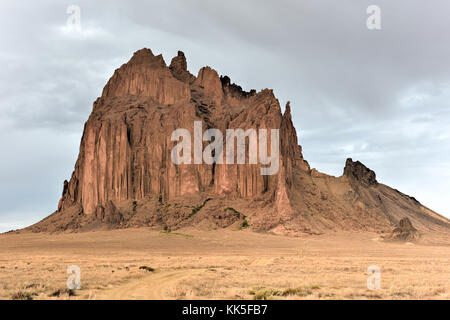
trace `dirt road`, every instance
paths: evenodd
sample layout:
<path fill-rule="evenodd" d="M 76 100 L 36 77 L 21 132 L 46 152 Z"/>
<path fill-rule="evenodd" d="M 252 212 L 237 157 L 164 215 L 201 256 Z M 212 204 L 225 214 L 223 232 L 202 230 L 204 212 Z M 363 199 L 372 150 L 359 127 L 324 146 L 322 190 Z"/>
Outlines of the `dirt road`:
<path fill-rule="evenodd" d="M 138 300 L 142 299 L 149 300 L 158 300 L 173 299 L 173 296 L 169 292 L 176 293 L 177 286 L 182 280 L 191 278 L 193 276 L 200 275 L 206 271 L 203 269 L 192 270 L 185 270 L 167 271 L 151 273 L 147 276 L 140 279 L 134 280 L 126 284 L 114 287 L 114 288 L 100 292 L 95 295 L 97 299 L 110 299 L 114 300 L 129 299 L 133 299 Z"/>

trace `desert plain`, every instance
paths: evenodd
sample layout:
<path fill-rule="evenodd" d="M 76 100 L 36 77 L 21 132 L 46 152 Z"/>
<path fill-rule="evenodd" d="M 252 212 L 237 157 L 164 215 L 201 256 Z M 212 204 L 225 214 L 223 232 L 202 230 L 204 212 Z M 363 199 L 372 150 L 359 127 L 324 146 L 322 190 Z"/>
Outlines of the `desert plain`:
<path fill-rule="evenodd" d="M 83 232 L 0 234 L 0 299 L 246 299 L 450 299 L 450 246 L 442 239 L 414 243 L 385 241 L 378 233 L 341 232 L 294 237 L 253 232 L 248 230 L 225 230 L 203 231 L 191 228 L 182 229 L 175 232 L 163 232 L 144 228 Z M 81 290 L 68 290 L 66 283 L 68 277 L 67 268 L 75 264 L 80 268 Z M 368 267 L 374 265 L 380 267 L 380 289 L 367 289 Z"/>

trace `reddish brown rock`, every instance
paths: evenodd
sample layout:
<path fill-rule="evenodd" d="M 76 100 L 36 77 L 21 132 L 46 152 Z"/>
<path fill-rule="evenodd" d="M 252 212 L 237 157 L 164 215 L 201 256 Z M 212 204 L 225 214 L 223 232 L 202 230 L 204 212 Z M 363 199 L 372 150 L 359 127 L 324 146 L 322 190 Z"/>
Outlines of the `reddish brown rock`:
<path fill-rule="evenodd" d="M 223 133 L 228 128 L 280 128 L 283 120 L 278 101 L 270 90 L 264 90 L 257 94 L 247 94 L 242 91 L 240 97 L 236 91 L 225 93 L 221 81 L 216 71 L 208 67 L 202 68 L 197 79 L 192 84 L 192 100 L 177 100 L 179 104 L 165 105 L 171 98 L 164 95 L 164 85 L 175 83 L 181 92 L 186 84 L 176 79 L 172 74 L 183 80 L 188 78 L 183 55 L 179 53 L 172 65 L 171 73 L 160 56 L 153 56 L 150 50 L 144 49 L 134 54 L 129 63 L 122 66 L 113 76 L 106 86 L 102 97 L 95 102 L 93 111 L 86 125 L 81 144 L 79 157 L 67 191 L 63 196 L 61 208 L 66 208 L 76 203 L 80 203 L 85 214 L 92 214 L 98 206 L 103 206 L 110 201 L 139 200 L 151 195 L 160 195 L 164 201 L 180 196 L 204 192 L 243 197 L 251 197 L 266 194 L 274 199 L 276 192 L 278 175 L 269 177 L 260 175 L 260 165 L 174 165 L 169 155 L 175 143 L 170 140 L 172 131 L 178 128 L 186 128 L 193 134 L 193 121 L 203 121 L 205 129 L 212 127 L 220 129 Z M 228 104 L 228 97 L 241 100 L 241 104 L 236 108 Z M 297 148 L 294 161 L 301 159 L 301 150 Z M 163 78 L 162 82 L 151 82 L 161 74 Z M 282 131 L 294 130 L 289 118 L 289 126 Z M 295 132 L 286 134 L 291 138 L 296 137 Z"/>
<path fill-rule="evenodd" d="M 100 205 L 96 207 L 95 213 L 95 217 L 96 219 L 109 224 L 115 224 L 117 225 L 123 222 L 123 216 L 120 212 L 115 206 L 113 202 L 109 200 L 104 207 Z"/>
<path fill-rule="evenodd" d="M 282 115 L 279 102 L 270 89 L 245 91 L 226 76 L 220 76 L 210 67 L 201 68 L 196 78 L 189 72 L 184 54 L 180 50 L 168 68 L 161 55 L 156 56 L 147 48 L 136 52 L 129 62 L 117 69 L 105 87 L 102 96 L 95 101 L 91 115 L 85 125 L 78 158 L 70 181 L 64 183 L 64 188 L 57 212 L 29 229 L 35 231 L 48 231 L 90 228 L 107 224 L 116 227 L 130 227 L 149 226 L 171 229 L 192 225 L 209 229 L 224 227 L 242 228 L 247 227 L 256 230 L 270 230 L 277 233 L 296 234 L 301 233 L 316 234 L 330 230 L 355 230 L 388 231 L 402 217 L 409 218 L 417 228 L 435 230 L 448 228 L 449 221 L 426 208 L 412 198 L 377 182 L 375 173 L 362 164 L 348 159 L 342 177 L 332 177 L 311 169 L 303 157 L 292 120 L 290 102 Z M 227 129 L 279 129 L 279 152 L 278 171 L 273 175 L 261 175 L 262 163 L 250 164 L 247 146 L 244 164 L 174 164 L 171 158 L 172 148 L 178 143 L 170 140 L 174 129 L 185 128 L 194 138 L 194 121 L 201 121 L 204 130 L 215 127 L 225 134 Z M 202 142 L 204 148 L 210 142 Z M 228 147 L 224 140 L 224 151 Z"/>
<path fill-rule="evenodd" d="M 131 96 L 148 97 L 163 105 L 170 105 L 182 102 L 187 102 L 190 97 L 190 92 L 189 85 L 175 78 L 167 67 L 163 59 L 162 55 L 154 56 L 150 49 L 143 49 L 136 52 L 128 63 L 123 65 L 117 69 L 112 77 L 108 82 L 103 91 L 102 97 L 120 97 Z"/>
<path fill-rule="evenodd" d="M 391 238 L 397 240 L 411 241 L 415 241 L 419 239 L 420 236 L 418 230 L 414 228 L 409 218 L 402 218 L 399 222 L 397 226 L 393 231 L 391 235 Z"/>
<path fill-rule="evenodd" d="M 344 175 L 350 179 L 359 183 L 363 184 L 367 186 L 377 185 L 378 183 L 376 179 L 376 175 L 375 172 L 367 168 L 365 165 L 358 161 L 354 162 L 350 157 L 346 162 L 344 170 Z"/>
<path fill-rule="evenodd" d="M 224 96 L 222 85 L 218 73 L 210 67 L 205 67 L 200 70 L 196 79 L 193 84 L 203 89 L 203 94 L 207 97 L 212 100 L 215 105 L 220 105 Z"/>
<path fill-rule="evenodd" d="M 183 82 L 191 84 L 191 83 L 195 81 L 196 78 L 188 71 L 187 66 L 187 62 L 184 54 L 182 51 L 178 51 L 178 55 L 172 59 L 169 69 L 171 70 L 173 76 L 177 79 Z"/>

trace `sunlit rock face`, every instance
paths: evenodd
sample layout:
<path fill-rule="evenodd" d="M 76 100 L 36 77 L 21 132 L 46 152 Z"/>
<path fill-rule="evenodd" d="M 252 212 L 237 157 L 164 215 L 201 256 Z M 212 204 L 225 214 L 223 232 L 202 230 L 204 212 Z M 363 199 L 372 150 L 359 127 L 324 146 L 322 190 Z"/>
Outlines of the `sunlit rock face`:
<path fill-rule="evenodd" d="M 135 227 L 146 226 L 171 230 L 186 226 L 196 226 L 207 229 L 249 227 L 254 230 L 263 230 L 275 233 L 296 235 L 300 233 L 318 234 L 332 230 L 390 232 L 401 220 L 407 218 L 419 231 L 448 229 L 450 221 L 421 205 L 417 200 L 378 182 L 375 173 L 360 162 L 348 158 L 342 177 L 332 177 L 312 169 L 304 159 L 291 118 L 292 109 L 289 101 L 283 114 L 273 91 L 268 89 L 244 91 L 227 76 L 221 76 L 211 67 L 201 67 L 196 77 L 188 71 L 186 57 L 180 50 L 168 67 L 160 54 L 156 56 L 147 48 L 134 53 L 130 61 L 117 69 L 106 85 L 101 96 L 94 103 L 92 112 L 85 125 L 77 161 L 70 180 L 65 181 L 57 212 L 28 229 L 36 232 L 75 229 L 92 229 L 104 227 Z M 227 147 L 237 152 L 236 142 L 233 148 L 226 138 L 228 129 L 265 131 L 278 130 L 276 168 L 272 175 L 264 175 L 261 170 L 268 166 L 261 163 L 260 144 L 257 151 L 250 152 L 250 139 L 245 140 L 245 161 L 231 164 L 226 161 Z M 203 161 L 175 164 L 172 157 L 172 149 L 181 142 L 172 139 L 172 132 L 182 128 L 191 136 L 187 139 L 194 147 L 196 135 L 195 123 L 200 124 L 200 149 L 204 150 L 213 141 L 202 141 L 202 133 L 209 129 L 216 129 L 223 134 L 222 141 L 223 162 L 208 164 Z M 269 151 L 272 145 L 271 132 L 267 138 Z M 256 152 L 259 161 L 251 163 L 250 159 Z"/>
<path fill-rule="evenodd" d="M 120 201 L 130 199 L 139 200 L 151 195 L 160 195 L 164 201 L 178 196 L 207 192 L 219 195 L 238 197 L 252 197 L 269 193 L 275 202 L 279 195 L 285 195 L 286 182 L 292 181 L 292 166 L 307 167 L 302 157 L 295 130 L 291 122 L 290 107 L 283 117 L 279 103 L 271 90 L 246 92 L 230 82 L 228 77 L 221 79 L 215 70 L 209 67 L 201 68 L 197 77 L 189 73 L 184 53 L 180 51 L 168 68 L 161 55 L 155 56 L 150 49 L 143 49 L 136 52 L 129 62 L 117 69 L 105 87 L 102 95 L 94 104 L 93 110 L 86 124 L 75 169 L 62 198 L 60 211 L 76 203 L 81 205 L 85 214 L 92 214 L 100 206 L 104 208 L 109 201 Z M 209 164 L 175 165 L 171 159 L 171 151 L 176 142 L 171 141 L 171 133 L 178 128 L 186 128 L 194 137 L 193 126 L 195 121 L 202 121 L 203 129 L 216 128 L 225 133 L 227 129 L 281 129 L 281 150 L 280 163 L 284 168 L 272 176 L 261 175 L 259 164 Z M 224 138 L 224 150 L 227 143 Z"/>

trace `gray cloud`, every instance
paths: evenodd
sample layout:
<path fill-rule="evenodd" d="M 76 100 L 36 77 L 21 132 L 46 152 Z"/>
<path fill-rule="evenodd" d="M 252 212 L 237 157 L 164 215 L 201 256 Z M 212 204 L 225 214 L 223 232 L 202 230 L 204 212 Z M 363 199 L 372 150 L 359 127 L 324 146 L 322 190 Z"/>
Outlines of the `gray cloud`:
<path fill-rule="evenodd" d="M 67 2 L 43 1 L 1 2 L 0 7 L 0 61 L 3 70 L 0 74 L 0 138 L 4 155 L 0 160 L 0 230 L 37 221 L 55 209 L 61 190 L 62 181 L 70 177 L 78 151 L 82 128 L 96 98 L 115 69 L 128 60 L 134 51 L 146 46 L 163 55 L 168 63 L 179 48 L 186 53 L 190 70 L 194 73 L 202 66 L 209 65 L 247 89 L 273 88 L 281 103 L 291 100 L 294 120 L 305 155 L 312 166 L 330 174 L 341 175 L 346 156 L 359 159 L 377 172 L 379 180 L 412 195 L 436 211 L 450 216 L 449 200 L 450 180 L 450 75 L 450 46 L 448 42 L 450 2 L 444 0 L 423 2 L 377 0 L 373 1 L 328 0 L 282 1 L 263 2 L 257 1 L 137 1 L 130 3 L 119 1 L 76 1 L 81 9 L 82 32 L 68 32 L 65 28 Z M 382 30 L 370 32 L 366 27 L 366 7 L 374 3 L 381 7 Z"/>

